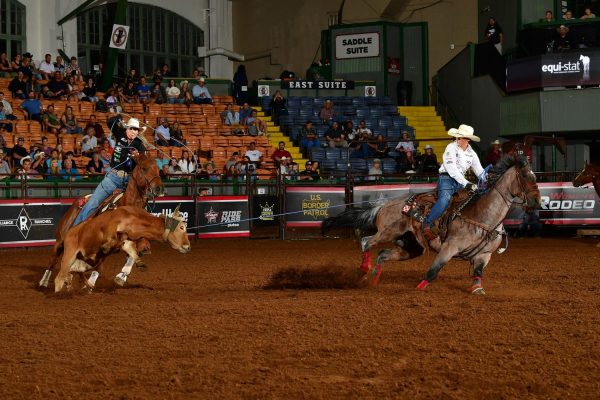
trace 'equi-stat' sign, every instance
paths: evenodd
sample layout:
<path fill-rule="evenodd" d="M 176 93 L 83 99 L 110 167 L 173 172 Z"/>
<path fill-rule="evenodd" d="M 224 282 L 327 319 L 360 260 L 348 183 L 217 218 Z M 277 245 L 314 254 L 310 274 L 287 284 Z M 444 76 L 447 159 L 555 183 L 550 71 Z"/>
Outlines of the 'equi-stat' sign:
<path fill-rule="evenodd" d="M 341 35 L 335 36 L 335 55 L 336 59 L 349 59 L 356 58 L 377 57 L 380 53 L 380 49 L 379 32 L 372 32 L 370 33 L 365 33 Z"/>

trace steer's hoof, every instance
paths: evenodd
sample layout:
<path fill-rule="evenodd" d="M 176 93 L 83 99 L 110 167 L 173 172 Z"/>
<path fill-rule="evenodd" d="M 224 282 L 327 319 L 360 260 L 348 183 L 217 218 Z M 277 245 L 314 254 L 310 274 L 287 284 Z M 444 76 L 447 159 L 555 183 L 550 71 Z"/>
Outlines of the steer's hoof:
<path fill-rule="evenodd" d="M 126 283 L 127 279 L 127 275 L 121 272 L 122 273 L 117 274 L 114 279 L 115 284 L 116 284 L 121 287 L 125 287 L 124 286 Z"/>

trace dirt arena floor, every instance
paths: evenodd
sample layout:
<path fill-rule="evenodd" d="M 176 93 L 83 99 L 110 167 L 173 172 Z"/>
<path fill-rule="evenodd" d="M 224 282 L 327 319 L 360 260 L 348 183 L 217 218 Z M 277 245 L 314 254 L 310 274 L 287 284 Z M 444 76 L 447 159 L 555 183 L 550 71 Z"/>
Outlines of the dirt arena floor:
<path fill-rule="evenodd" d="M 453 261 L 424 293 L 414 289 L 432 259 L 431 255 L 406 263 L 389 263 L 384 269 L 380 284 L 376 289 L 316 290 L 265 290 L 261 288 L 279 268 L 294 266 L 317 268 L 329 265 L 355 269 L 361 258 L 353 240 L 274 241 L 268 240 L 207 240 L 195 243 L 192 253 L 185 256 L 158 244 L 147 258 L 149 272 L 133 271 L 129 288 L 115 290 L 110 280 L 124 256 L 114 256 L 99 290 L 91 295 L 57 296 L 33 290 L 50 250 L 46 249 L 0 251 L 0 399 L 253 399 L 424 398 L 447 399 L 567 399 L 600 397 L 600 250 L 591 239 L 513 239 L 506 254 L 494 256 L 485 276 L 486 297 L 476 297 L 465 292 L 469 284 L 467 263 Z"/>

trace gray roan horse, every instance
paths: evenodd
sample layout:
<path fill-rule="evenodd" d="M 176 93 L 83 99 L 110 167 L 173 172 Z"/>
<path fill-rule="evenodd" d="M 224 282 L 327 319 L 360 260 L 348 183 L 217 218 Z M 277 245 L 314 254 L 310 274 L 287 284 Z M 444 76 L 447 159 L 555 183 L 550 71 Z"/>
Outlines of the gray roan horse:
<path fill-rule="evenodd" d="M 493 252 L 497 250 L 502 240 L 503 222 L 513 203 L 539 208 L 540 204 L 540 193 L 536 183 L 536 178 L 525 158 L 505 156 L 500 162 L 489 171 L 487 189 L 478 193 L 448 221 L 446 234 L 443 242 L 439 238 L 428 244 L 432 249 L 438 253 L 424 279 L 416 288 L 422 290 L 435 279 L 442 268 L 454 257 L 470 261 L 473 278 L 471 294 L 485 294 L 482 284 L 483 270 L 488 263 Z M 347 209 L 340 215 L 326 219 L 322 226 L 323 235 L 332 227 L 353 227 L 356 232 L 376 227 L 376 234 L 360 238 L 363 255 L 361 271 L 375 283 L 379 277 L 382 265 L 384 261 L 405 260 L 422 255 L 428 245 L 422 233 L 421 224 L 418 220 L 405 215 L 402 211 L 406 205 L 409 195 L 372 207 Z M 387 243 L 395 243 L 395 247 L 391 249 L 382 249 L 379 253 L 375 268 L 370 266 L 370 248 Z"/>

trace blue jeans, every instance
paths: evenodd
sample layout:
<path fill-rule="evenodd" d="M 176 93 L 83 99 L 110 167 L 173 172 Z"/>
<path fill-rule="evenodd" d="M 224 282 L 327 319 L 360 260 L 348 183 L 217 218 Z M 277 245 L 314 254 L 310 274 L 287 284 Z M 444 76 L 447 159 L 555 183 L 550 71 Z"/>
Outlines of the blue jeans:
<path fill-rule="evenodd" d="M 122 178 L 118 177 L 115 173 L 109 172 L 95 189 L 92 195 L 80 211 L 73 224 L 75 226 L 86 220 L 115 189 L 125 189 L 128 181 L 128 177 Z"/>
<path fill-rule="evenodd" d="M 447 175 L 439 175 L 437 190 L 438 192 L 438 198 L 427 217 L 425 223 L 425 227 L 430 227 L 444 212 L 449 205 L 452 199 L 452 197 L 462 186 L 453 178 Z"/>
<path fill-rule="evenodd" d="M 305 138 L 304 137 L 301 141 L 301 147 L 306 148 L 320 148 L 321 146 L 321 144 L 319 140 L 318 139 L 314 140 L 309 140 Z"/>

